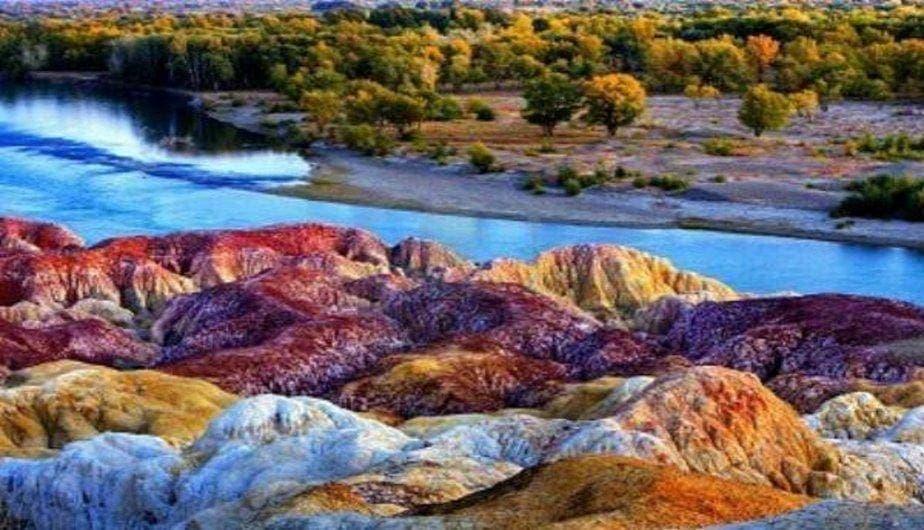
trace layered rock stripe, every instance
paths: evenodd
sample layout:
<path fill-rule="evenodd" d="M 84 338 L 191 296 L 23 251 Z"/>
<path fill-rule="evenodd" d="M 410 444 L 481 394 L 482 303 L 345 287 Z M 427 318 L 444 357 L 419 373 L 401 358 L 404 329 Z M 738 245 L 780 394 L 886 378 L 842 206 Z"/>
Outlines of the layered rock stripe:
<path fill-rule="evenodd" d="M 559 520 L 574 526 L 659 527 L 648 514 L 660 513 L 680 528 L 774 516 L 822 497 L 911 504 L 922 500 L 922 437 L 924 309 L 892 300 L 834 294 L 754 298 L 633 249 L 608 245 L 584 245 L 554 249 L 529 262 L 501 259 L 481 264 L 468 262 L 438 243 L 409 239 L 390 247 L 366 231 L 315 224 L 111 239 L 89 248 L 63 227 L 19 219 L 0 219 L 0 363 L 7 379 L 0 401 L 0 451 L 19 458 L 0 461 L 0 502 L 10 520 L 47 527 L 158 528 L 181 524 L 290 528 L 336 525 L 380 527 L 417 523 L 429 525 L 517 525 L 491 503 L 523 501 L 523 524 L 540 527 Z M 545 477 L 598 472 L 600 490 L 576 481 L 543 485 Z M 684 502 L 682 492 L 694 486 L 715 494 L 707 511 Z M 530 496 L 547 491 L 579 504 L 530 505 Z M 747 485 L 738 497 L 726 493 L 721 481 Z M 605 484 L 631 485 L 615 498 Z M 62 487 L 85 484 L 80 493 Z"/>

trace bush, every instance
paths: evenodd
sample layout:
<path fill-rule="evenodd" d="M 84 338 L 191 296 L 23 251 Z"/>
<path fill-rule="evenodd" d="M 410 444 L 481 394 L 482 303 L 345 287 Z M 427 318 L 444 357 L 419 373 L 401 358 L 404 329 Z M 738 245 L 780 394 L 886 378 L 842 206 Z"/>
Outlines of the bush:
<path fill-rule="evenodd" d="M 881 138 L 877 138 L 868 133 L 857 141 L 856 147 L 859 151 L 872 154 L 875 158 L 883 160 L 898 160 L 902 159 L 919 160 L 924 160 L 924 134 L 915 139 L 904 133 L 893 135 L 888 135 Z"/>
<path fill-rule="evenodd" d="M 649 182 L 647 178 L 643 176 L 638 176 L 633 179 L 632 183 L 633 187 L 638 188 L 643 188 L 647 186 Z"/>
<path fill-rule="evenodd" d="M 496 170 L 496 159 L 493 153 L 482 143 L 478 142 L 470 146 L 468 150 L 469 160 L 472 165 L 477 169 L 479 173 L 488 173 Z"/>
<path fill-rule="evenodd" d="M 427 147 L 427 156 L 441 164 L 445 164 L 448 158 L 457 154 L 456 148 L 449 145 L 444 141 L 442 141 Z"/>
<path fill-rule="evenodd" d="M 569 180 L 573 180 L 577 181 L 580 177 L 579 178 L 579 174 L 575 168 L 569 165 L 563 165 L 559 167 L 557 175 L 557 182 L 560 186 L 564 186 L 565 182 Z"/>
<path fill-rule="evenodd" d="M 733 141 L 725 138 L 710 138 L 703 143 L 704 152 L 709 155 L 716 156 L 733 156 L 735 148 L 736 147 Z"/>
<path fill-rule="evenodd" d="M 580 194 L 583 189 L 583 187 L 580 181 L 573 178 L 569 178 L 564 181 L 562 185 L 567 195 L 571 196 L 575 196 Z"/>
<path fill-rule="evenodd" d="M 435 121 L 449 121 L 461 118 L 463 114 L 462 107 L 457 99 L 450 97 L 437 97 L 428 104 L 426 111 L 426 115 L 427 119 Z"/>
<path fill-rule="evenodd" d="M 372 125 L 364 124 L 359 125 L 345 126 L 340 128 L 338 138 L 349 148 L 359 152 L 368 156 L 383 156 L 389 154 L 393 146 L 392 140 L 386 136 L 379 130 Z"/>
<path fill-rule="evenodd" d="M 689 188 L 690 184 L 687 180 L 670 173 L 659 176 L 653 177 L 648 180 L 648 185 L 667 191 L 681 191 Z"/>
<path fill-rule="evenodd" d="M 494 121 L 496 118 L 496 113 L 491 107 L 487 106 L 477 110 L 475 113 L 475 116 L 478 121 Z"/>
<path fill-rule="evenodd" d="M 629 178 L 634 178 L 642 176 L 640 171 L 636 170 L 627 169 L 622 166 L 617 166 L 613 172 L 613 179 L 618 180 L 623 180 Z"/>
<path fill-rule="evenodd" d="M 466 109 L 469 114 L 474 115 L 477 120 L 482 121 L 492 121 L 496 119 L 496 115 L 494 109 L 489 104 L 482 100 L 478 99 L 472 99 L 467 102 Z"/>
<path fill-rule="evenodd" d="M 523 185 L 523 189 L 527 191 L 531 191 L 533 194 L 540 195 L 545 193 L 545 184 L 544 180 L 542 176 L 537 174 L 530 177 L 524 181 Z"/>
<path fill-rule="evenodd" d="M 853 184 L 848 188 L 855 193 L 846 198 L 831 214 L 834 217 L 854 216 L 889 219 L 895 218 L 919 222 L 924 221 L 924 178 L 898 177 L 887 175 L 880 175 Z"/>

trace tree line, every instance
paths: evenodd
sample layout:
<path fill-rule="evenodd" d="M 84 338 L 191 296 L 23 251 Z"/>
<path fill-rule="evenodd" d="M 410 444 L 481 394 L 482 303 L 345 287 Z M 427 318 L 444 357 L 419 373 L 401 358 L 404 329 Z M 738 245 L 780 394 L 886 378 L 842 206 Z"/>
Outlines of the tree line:
<path fill-rule="evenodd" d="M 151 16 L 111 13 L 75 19 L 1 20 L 0 27 L 0 68 L 6 75 L 20 75 L 33 69 L 105 71 L 130 81 L 203 89 L 280 88 L 298 97 L 303 90 L 336 88 L 351 80 L 371 80 L 389 89 L 406 93 L 483 84 L 519 84 L 547 73 L 558 73 L 577 80 L 611 72 L 632 73 L 652 92 L 680 92 L 690 85 L 709 86 L 723 92 L 738 92 L 757 82 L 787 93 L 812 88 L 824 98 L 853 97 L 858 98 L 921 97 L 924 81 L 924 9 L 910 6 L 886 10 L 859 9 L 846 12 L 831 10 L 770 9 L 736 12 L 717 10 L 682 16 L 647 14 L 628 16 L 612 13 L 568 13 L 546 14 L 509 13 L 460 7 L 446 10 L 418 10 L 396 7 L 365 11 L 339 11 L 322 17 L 296 13 L 285 15 L 208 14 L 181 16 Z"/>
<path fill-rule="evenodd" d="M 333 122 L 373 126 L 350 132 L 377 151 L 381 147 L 368 131 L 390 126 L 402 137 L 423 120 L 455 119 L 465 111 L 447 92 L 495 87 L 522 88 L 527 103 L 522 115 L 551 136 L 557 124 L 567 120 L 581 108 L 588 123 L 601 125 L 611 134 L 641 113 L 646 93 L 682 93 L 698 101 L 731 93 L 745 94 L 739 118 L 757 134 L 782 126 L 792 113 L 810 113 L 840 98 L 883 99 L 898 97 L 919 100 L 924 96 L 924 8 L 908 6 L 889 9 L 838 10 L 783 8 L 734 11 L 713 9 L 686 15 L 596 13 L 513 13 L 463 7 L 440 10 L 422 10 L 394 7 L 365 11 L 336 11 L 320 17 L 308 14 L 243 14 L 147 15 L 113 12 L 81 17 L 0 20 L 0 73 L 15 78 L 36 70 L 101 71 L 126 82 L 204 90 L 233 89 L 273 89 L 287 95 L 292 105 L 308 111 L 317 135 L 324 135 Z M 490 120 L 491 108 L 480 113 Z"/>

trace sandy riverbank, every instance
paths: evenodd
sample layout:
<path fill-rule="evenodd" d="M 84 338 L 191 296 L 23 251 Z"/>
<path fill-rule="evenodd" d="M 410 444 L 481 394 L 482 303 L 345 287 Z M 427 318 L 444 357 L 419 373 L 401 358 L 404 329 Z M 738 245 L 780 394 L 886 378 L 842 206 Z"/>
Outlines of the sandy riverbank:
<path fill-rule="evenodd" d="M 533 221 L 632 227 L 683 227 L 906 247 L 924 250 L 924 224 L 851 218 L 852 224 L 830 218 L 826 212 L 846 195 L 837 185 L 811 189 L 789 182 L 766 179 L 753 179 L 723 183 L 697 182 L 682 195 L 635 189 L 627 182 L 588 190 L 576 197 L 569 197 L 554 188 L 543 195 L 534 195 L 521 189 L 524 174 L 518 171 L 481 175 L 474 174 L 466 163 L 455 163 L 443 166 L 423 157 L 401 155 L 384 158 L 364 157 L 343 148 L 317 145 L 310 151 L 315 170 L 308 184 L 275 189 L 275 193 L 320 200 L 462 215 L 506 218 Z M 232 104 L 229 94 L 174 92 L 194 97 L 198 106 L 212 118 L 245 130 L 265 135 L 280 134 L 280 128 L 267 127 L 267 122 L 297 122 L 303 117 L 297 113 L 268 113 L 255 102 L 279 97 L 273 94 L 253 92 L 235 94 L 247 104 Z M 44 78 L 69 79 L 45 74 Z M 81 76 L 76 80 L 88 82 L 88 76 Z"/>

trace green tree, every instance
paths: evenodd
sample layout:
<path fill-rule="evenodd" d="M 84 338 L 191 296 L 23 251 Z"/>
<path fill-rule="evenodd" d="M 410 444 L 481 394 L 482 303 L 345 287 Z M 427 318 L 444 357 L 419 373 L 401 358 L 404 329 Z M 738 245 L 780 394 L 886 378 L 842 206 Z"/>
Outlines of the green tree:
<path fill-rule="evenodd" d="M 316 127 L 316 131 L 319 135 L 323 135 L 326 131 L 328 126 L 339 116 L 342 110 L 342 98 L 338 93 L 328 90 L 316 90 L 303 93 L 299 101 L 299 106 L 309 114 L 309 118 Z"/>
<path fill-rule="evenodd" d="M 570 120 L 574 113 L 580 108 L 582 100 L 582 92 L 579 86 L 570 81 L 567 77 L 561 74 L 549 74 L 529 83 L 526 87 L 523 94 L 526 101 L 526 106 L 522 112 L 523 117 L 530 123 L 540 126 L 546 136 L 552 136 L 555 128 L 559 123 Z"/>
<path fill-rule="evenodd" d="M 757 137 L 767 130 L 777 130 L 783 128 L 788 122 L 790 117 L 794 111 L 792 104 L 785 95 L 773 91 L 763 84 L 751 86 L 743 97 L 741 106 L 738 113 L 738 117 L 742 124 L 752 130 Z"/>
<path fill-rule="evenodd" d="M 383 119 L 394 127 L 399 137 L 403 138 L 407 137 L 409 128 L 422 122 L 425 117 L 426 113 L 425 103 L 419 99 L 404 94 L 392 93 L 384 96 L 380 101 L 378 107 Z"/>

